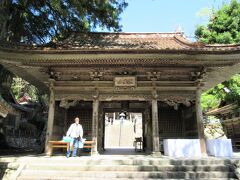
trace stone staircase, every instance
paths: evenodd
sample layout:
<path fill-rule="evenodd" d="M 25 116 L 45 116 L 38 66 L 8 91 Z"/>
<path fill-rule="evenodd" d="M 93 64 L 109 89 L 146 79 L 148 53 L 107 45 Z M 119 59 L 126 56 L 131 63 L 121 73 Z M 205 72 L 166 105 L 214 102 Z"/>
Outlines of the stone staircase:
<path fill-rule="evenodd" d="M 89 157 L 90 158 L 71 158 L 67 159 L 63 157 L 59 159 L 55 158 L 49 158 L 37 160 L 33 160 L 26 163 L 25 166 L 18 176 L 17 180 L 45 180 L 49 179 L 54 180 L 60 179 L 69 180 L 81 179 L 86 180 L 100 179 L 109 180 L 121 180 L 134 179 L 138 180 L 167 179 L 213 179 L 217 180 L 230 179 L 237 179 L 232 169 L 232 162 L 229 160 L 212 159 L 196 160 L 178 160 L 159 158 L 139 158 L 105 159 Z"/>
<path fill-rule="evenodd" d="M 0 160 L 0 179 L 5 180 L 9 180 L 17 170 L 19 168 L 19 164 L 15 162 L 11 162 L 10 160 L 10 162 L 6 161 L 5 162 Z"/>

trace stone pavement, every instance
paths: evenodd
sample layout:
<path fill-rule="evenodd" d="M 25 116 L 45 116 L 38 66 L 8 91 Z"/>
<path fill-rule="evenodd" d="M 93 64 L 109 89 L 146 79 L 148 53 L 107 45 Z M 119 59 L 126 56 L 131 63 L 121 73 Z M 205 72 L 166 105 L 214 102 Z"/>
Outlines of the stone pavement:
<path fill-rule="evenodd" d="M 25 155 L 17 157 L 11 156 L 6 157 L 2 156 L 0 158 L 0 162 L 18 165 L 18 170 L 11 175 L 11 180 L 18 177 L 19 180 L 26 179 L 79 179 L 81 176 L 81 179 L 114 179 L 122 180 L 127 179 L 137 179 L 141 180 L 146 179 L 237 179 L 236 174 L 232 168 L 234 163 L 240 163 L 240 153 L 234 153 L 233 158 L 224 158 L 208 157 L 191 159 L 187 158 L 173 158 L 165 156 L 157 157 L 153 157 L 151 154 L 147 155 L 143 153 L 136 153 L 131 149 L 126 149 L 109 149 L 103 154 L 92 156 L 84 156 L 66 159 L 62 154 L 50 157 L 43 155 Z M 4 178 L 9 178 L 10 174 Z"/>

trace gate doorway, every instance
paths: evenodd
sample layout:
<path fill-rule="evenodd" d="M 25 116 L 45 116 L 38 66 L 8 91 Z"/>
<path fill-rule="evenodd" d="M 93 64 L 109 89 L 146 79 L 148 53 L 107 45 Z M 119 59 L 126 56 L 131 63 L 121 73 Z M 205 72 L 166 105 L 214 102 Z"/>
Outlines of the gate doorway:
<path fill-rule="evenodd" d="M 143 138 L 143 115 L 142 113 L 134 112 L 105 112 L 104 117 L 104 133 L 105 131 L 104 141 L 105 149 L 130 149 L 134 150 L 136 144 L 135 143 L 136 138 L 144 139 Z M 137 145 L 140 146 L 139 142 Z"/>

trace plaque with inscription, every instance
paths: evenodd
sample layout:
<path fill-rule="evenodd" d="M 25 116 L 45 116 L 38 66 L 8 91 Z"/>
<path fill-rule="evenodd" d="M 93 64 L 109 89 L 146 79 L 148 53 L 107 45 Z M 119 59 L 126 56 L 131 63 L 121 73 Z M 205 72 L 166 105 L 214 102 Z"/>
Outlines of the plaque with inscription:
<path fill-rule="evenodd" d="M 132 76 L 131 77 L 127 76 L 129 77 L 115 77 L 114 81 L 115 87 L 135 87 L 136 85 L 136 77 Z"/>

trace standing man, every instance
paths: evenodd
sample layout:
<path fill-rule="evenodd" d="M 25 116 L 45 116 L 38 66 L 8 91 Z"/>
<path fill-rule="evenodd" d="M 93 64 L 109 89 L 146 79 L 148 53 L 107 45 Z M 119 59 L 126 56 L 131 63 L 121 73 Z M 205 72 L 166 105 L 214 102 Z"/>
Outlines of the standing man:
<path fill-rule="evenodd" d="M 73 144 L 74 145 L 74 149 L 72 155 L 72 157 L 76 157 L 77 150 L 78 148 L 78 144 L 79 140 L 81 140 L 83 136 L 83 129 L 81 124 L 79 124 L 79 120 L 80 121 L 78 117 L 75 118 L 75 123 L 71 124 L 71 125 L 68 130 L 67 132 L 67 136 L 70 136 L 72 139 L 71 143 L 70 141 L 70 146 L 68 151 L 67 153 L 67 157 L 70 157 L 72 149 Z"/>

